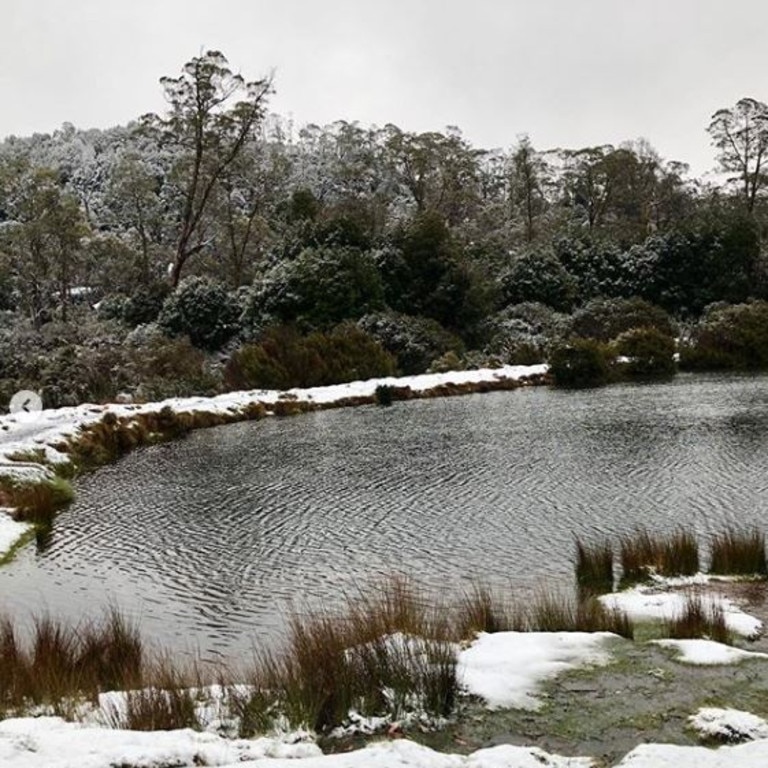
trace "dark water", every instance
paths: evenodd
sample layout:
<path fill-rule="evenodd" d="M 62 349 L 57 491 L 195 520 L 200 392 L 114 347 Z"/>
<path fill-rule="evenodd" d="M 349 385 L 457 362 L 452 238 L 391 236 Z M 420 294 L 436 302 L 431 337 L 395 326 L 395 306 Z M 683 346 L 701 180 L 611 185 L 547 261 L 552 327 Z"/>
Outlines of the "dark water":
<path fill-rule="evenodd" d="M 537 389 L 317 413 L 201 431 L 181 442 L 144 449 L 77 482 L 77 501 L 58 517 L 45 547 L 30 546 L 0 572 L 0 609 L 23 617 L 41 609 L 77 618 L 112 602 L 139 620 L 146 635 L 176 649 L 200 649 L 207 656 L 233 656 L 278 633 L 289 601 L 325 606 L 379 576 L 404 572 L 430 588 L 456 593 L 476 580 L 524 591 L 542 585 L 570 585 L 574 533 L 587 539 L 628 532 L 637 524 L 668 531 L 682 523 L 696 529 L 703 538 L 729 524 L 763 524 L 768 518 L 768 378 L 680 376 L 672 383 L 577 392 Z"/>

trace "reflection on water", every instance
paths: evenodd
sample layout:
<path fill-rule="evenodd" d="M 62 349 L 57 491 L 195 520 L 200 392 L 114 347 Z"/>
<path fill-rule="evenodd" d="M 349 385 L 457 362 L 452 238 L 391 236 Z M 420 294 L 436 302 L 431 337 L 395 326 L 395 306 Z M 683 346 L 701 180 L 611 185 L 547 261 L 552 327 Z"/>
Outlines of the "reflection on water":
<path fill-rule="evenodd" d="M 664 531 L 683 523 L 705 536 L 729 523 L 748 524 L 765 520 L 767 480 L 768 377 L 680 377 L 672 383 L 569 393 L 537 389 L 326 412 L 199 431 L 183 441 L 142 450 L 78 482 L 76 503 L 58 517 L 52 530 L 25 549 L 10 566 L 0 569 L 0 608 L 23 616 L 41 608 L 74 617 L 93 613 L 111 600 L 139 619 L 146 634 L 177 649 L 200 649 L 207 655 L 233 655 L 276 634 L 288 603 L 327 605 L 378 576 L 402 572 L 441 592 L 458 591 L 476 579 L 526 592 L 543 585 L 570 584 L 573 537 L 595 538 L 626 532 L 638 523 Z"/>

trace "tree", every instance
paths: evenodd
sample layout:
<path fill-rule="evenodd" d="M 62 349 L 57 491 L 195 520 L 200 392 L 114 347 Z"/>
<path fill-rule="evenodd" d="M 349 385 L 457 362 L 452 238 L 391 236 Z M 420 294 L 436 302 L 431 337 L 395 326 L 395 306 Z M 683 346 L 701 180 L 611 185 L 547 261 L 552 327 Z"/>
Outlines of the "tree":
<path fill-rule="evenodd" d="M 164 118 L 152 113 L 142 118 L 142 126 L 157 133 L 161 142 L 177 146 L 180 151 L 179 161 L 169 182 L 175 184 L 179 219 L 174 259 L 170 271 L 171 284 L 175 287 L 189 258 L 207 247 L 205 219 L 216 185 L 237 159 L 263 117 L 267 95 L 271 92 L 271 78 L 248 82 L 230 70 L 226 57 L 219 51 L 209 51 L 185 64 L 180 77 L 164 77 L 160 80 L 171 109 Z"/>
<path fill-rule="evenodd" d="M 536 151 L 527 136 L 522 136 L 510 159 L 510 199 L 513 209 L 520 212 L 524 220 L 525 228 L 525 239 L 528 244 L 533 241 L 535 234 L 535 221 L 546 207 L 546 199 L 543 188 L 547 170 L 545 161 Z"/>
<path fill-rule="evenodd" d="M 728 181 L 740 185 L 743 198 L 749 213 L 753 211 L 758 194 L 768 180 L 764 168 L 768 151 L 768 105 L 751 98 L 742 98 L 732 109 L 721 109 L 715 112 L 707 129 L 715 146 L 719 149 L 718 162 L 720 167 L 724 172 L 737 174 Z"/>

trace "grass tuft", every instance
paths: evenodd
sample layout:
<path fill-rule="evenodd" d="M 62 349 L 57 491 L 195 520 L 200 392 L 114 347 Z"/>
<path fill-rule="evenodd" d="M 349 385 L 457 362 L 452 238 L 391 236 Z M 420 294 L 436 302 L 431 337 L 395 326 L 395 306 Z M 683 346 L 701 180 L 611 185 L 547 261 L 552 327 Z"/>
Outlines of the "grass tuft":
<path fill-rule="evenodd" d="M 529 610 L 527 630 L 531 631 L 550 632 L 576 631 L 583 632 L 610 632 L 632 640 L 634 634 L 634 629 L 631 621 L 625 613 L 617 610 L 608 610 L 594 597 L 573 601 L 555 592 L 542 592 L 534 598 Z"/>
<path fill-rule="evenodd" d="M 576 538 L 576 563 L 575 567 L 577 584 L 580 593 L 584 596 L 606 593 L 612 591 L 614 583 L 613 566 L 613 547 L 608 540 L 596 545 L 589 545 Z"/>
<path fill-rule="evenodd" d="M 455 634 L 458 639 L 469 639 L 479 632 L 495 633 L 505 631 L 522 631 L 525 627 L 525 617 L 510 604 L 503 601 L 486 587 L 476 583 L 471 590 L 463 595 L 453 612 L 453 622 Z"/>
<path fill-rule="evenodd" d="M 711 548 L 711 555 L 710 572 L 717 574 L 748 575 L 768 576 L 768 565 L 766 561 L 766 549 L 765 534 L 756 529 L 746 532 L 740 532 L 730 529 L 724 533 L 713 537 Z"/>
<path fill-rule="evenodd" d="M 668 622 L 666 629 L 668 637 L 675 639 L 689 639 L 704 638 L 727 644 L 731 642 L 731 636 L 728 630 L 723 609 L 720 605 L 703 601 L 699 595 L 689 595 L 681 613 Z"/>
<path fill-rule="evenodd" d="M 620 554 L 623 574 L 622 583 L 626 585 L 647 580 L 652 572 L 665 576 L 693 575 L 699 571 L 699 560 L 698 545 L 693 535 L 681 529 L 666 538 L 652 536 L 646 529 L 637 529 L 632 536 L 621 537 Z"/>

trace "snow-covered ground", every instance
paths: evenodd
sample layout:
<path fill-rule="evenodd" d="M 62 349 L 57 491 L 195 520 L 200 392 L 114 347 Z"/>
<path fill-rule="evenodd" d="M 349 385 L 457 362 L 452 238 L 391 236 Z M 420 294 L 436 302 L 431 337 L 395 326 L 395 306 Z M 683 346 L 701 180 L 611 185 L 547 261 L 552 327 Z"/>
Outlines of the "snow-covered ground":
<path fill-rule="evenodd" d="M 67 455 L 53 446 L 75 439 L 79 430 L 101 420 L 107 412 L 119 417 L 158 412 L 167 406 L 179 413 L 203 412 L 229 415 L 259 403 L 268 406 L 285 399 L 322 405 L 373 395 L 379 385 L 408 387 L 416 393 L 425 392 L 446 385 L 489 383 L 541 375 L 547 372 L 547 365 L 529 366 L 506 366 L 495 369 L 483 369 L 403 377 L 390 377 L 308 389 L 237 391 L 209 398 L 203 397 L 173 398 L 159 402 L 136 405 L 131 404 L 83 405 L 31 413 L 11 414 L 0 417 L 0 476 L 31 480 L 50 476 L 50 471 L 45 466 L 31 462 L 14 462 L 8 458 L 15 454 L 27 454 L 31 451 L 43 451 L 46 462 L 53 463 L 69 461 Z M 0 511 L 0 559 L 29 528 L 15 523 L 7 513 Z"/>
<path fill-rule="evenodd" d="M 725 665 L 734 664 L 749 659 L 768 659 L 768 654 L 747 651 L 706 639 L 658 639 L 650 642 L 666 648 L 670 648 L 676 651 L 678 660 L 688 664 L 705 666 L 712 665 Z"/>
<path fill-rule="evenodd" d="M 659 592 L 647 587 L 640 586 L 625 591 L 607 594 L 599 598 L 606 608 L 624 611 L 632 620 L 647 620 L 667 621 L 683 614 L 689 595 L 683 592 Z M 757 637 L 762 629 L 762 621 L 742 611 L 732 601 L 717 595 L 701 596 L 702 605 L 705 609 L 722 610 L 728 630 L 747 638 Z"/>
<path fill-rule="evenodd" d="M 537 709 L 541 703 L 536 695 L 542 681 L 580 665 L 601 665 L 610 662 L 610 654 L 607 648 L 609 640 L 618 640 L 618 636 L 608 633 L 560 632 L 501 632 L 492 634 L 481 633 L 471 646 L 459 654 L 458 675 L 467 691 L 484 699 L 490 708 L 518 708 Z"/>

